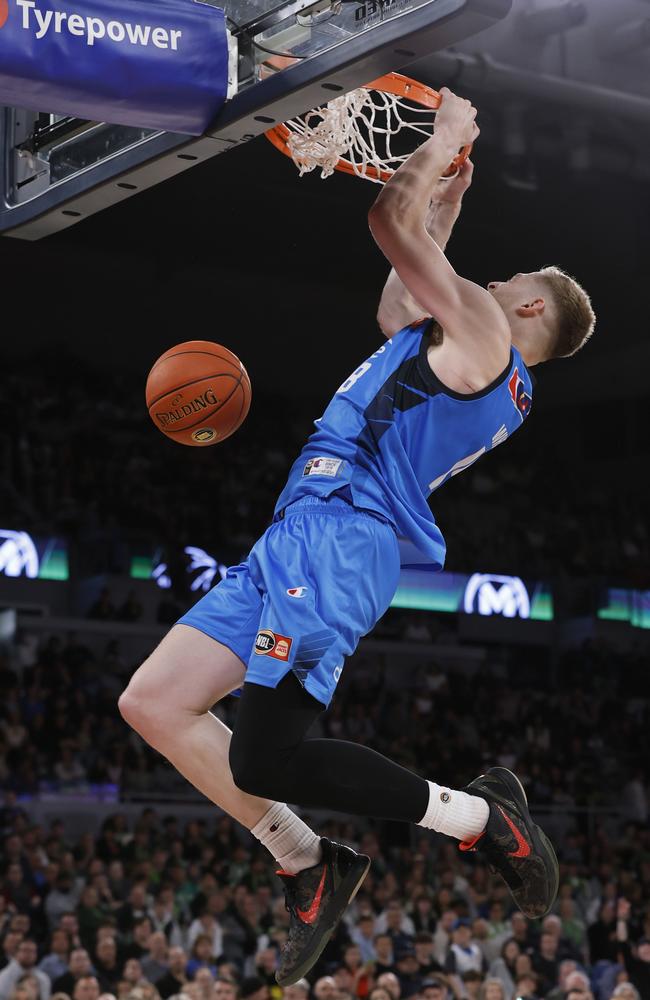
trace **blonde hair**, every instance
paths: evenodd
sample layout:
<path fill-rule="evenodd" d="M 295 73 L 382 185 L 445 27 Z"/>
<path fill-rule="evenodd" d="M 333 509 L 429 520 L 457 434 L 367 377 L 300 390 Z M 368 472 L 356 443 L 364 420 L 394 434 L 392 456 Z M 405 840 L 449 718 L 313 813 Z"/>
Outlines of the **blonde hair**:
<path fill-rule="evenodd" d="M 594 330 L 596 318 L 589 296 L 576 280 L 556 266 L 551 266 L 540 270 L 539 275 L 550 290 L 557 313 L 557 327 L 556 336 L 551 348 L 550 358 L 569 357 L 578 351 L 590 338 Z"/>
<path fill-rule="evenodd" d="M 479 995 L 480 1000 L 485 1000 L 487 995 L 488 987 L 496 985 L 500 988 L 502 1000 L 508 1000 L 505 987 L 501 979 L 494 977 L 487 978 L 482 984 Z"/>

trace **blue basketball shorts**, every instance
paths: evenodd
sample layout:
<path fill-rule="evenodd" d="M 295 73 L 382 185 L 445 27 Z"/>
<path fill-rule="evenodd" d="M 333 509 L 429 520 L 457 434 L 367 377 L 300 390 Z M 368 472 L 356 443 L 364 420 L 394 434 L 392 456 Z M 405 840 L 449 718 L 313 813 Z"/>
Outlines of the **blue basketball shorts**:
<path fill-rule="evenodd" d="M 400 562 L 397 536 L 392 526 L 340 499 L 309 496 L 293 502 L 256 543 L 245 561 L 229 569 L 226 576 L 178 621 L 192 626 L 230 648 L 246 664 L 246 681 L 274 688 L 290 670 L 311 695 L 328 706 L 341 675 L 345 657 L 355 650 L 360 638 L 369 632 L 388 607 L 398 585 Z"/>

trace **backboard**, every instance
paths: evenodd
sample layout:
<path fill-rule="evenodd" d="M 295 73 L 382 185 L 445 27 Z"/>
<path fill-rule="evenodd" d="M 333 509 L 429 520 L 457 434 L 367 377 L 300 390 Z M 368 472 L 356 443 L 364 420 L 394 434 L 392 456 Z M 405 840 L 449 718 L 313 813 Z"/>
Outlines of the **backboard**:
<path fill-rule="evenodd" d="M 270 127 L 387 73 L 460 41 L 494 24 L 508 13 L 513 0 L 251 0 L 225 0 L 217 5 L 225 9 L 231 34 L 232 94 L 209 129 L 200 137 L 95 122 L 19 108 L 0 108 L 0 233 L 30 240 L 54 233 L 216 155 L 252 139 Z"/>

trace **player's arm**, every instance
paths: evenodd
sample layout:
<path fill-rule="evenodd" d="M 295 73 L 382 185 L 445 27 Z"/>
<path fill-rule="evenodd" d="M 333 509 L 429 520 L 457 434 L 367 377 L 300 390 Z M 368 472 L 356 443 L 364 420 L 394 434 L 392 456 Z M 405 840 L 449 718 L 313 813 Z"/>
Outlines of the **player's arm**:
<path fill-rule="evenodd" d="M 504 313 L 486 290 L 457 274 L 440 248 L 427 233 L 423 221 L 431 199 L 433 185 L 440 179 L 460 147 L 474 141 L 479 133 L 474 121 L 476 112 L 469 103 L 444 90 L 434 135 L 416 150 L 386 184 L 369 212 L 369 223 L 374 238 L 410 294 L 428 315 L 434 315 L 444 330 L 446 342 L 472 351 L 475 361 L 482 362 L 482 348 L 492 357 L 500 356 L 510 340 L 510 330 Z"/>
<path fill-rule="evenodd" d="M 474 166 L 469 158 L 463 164 L 457 176 L 451 180 L 441 179 L 435 187 L 424 224 L 428 234 L 441 250 L 445 249 L 461 210 L 463 196 L 471 184 Z M 394 268 L 392 268 L 382 291 L 377 316 L 378 325 L 388 339 L 401 329 L 427 315 L 423 307 L 414 299 L 401 280 Z"/>

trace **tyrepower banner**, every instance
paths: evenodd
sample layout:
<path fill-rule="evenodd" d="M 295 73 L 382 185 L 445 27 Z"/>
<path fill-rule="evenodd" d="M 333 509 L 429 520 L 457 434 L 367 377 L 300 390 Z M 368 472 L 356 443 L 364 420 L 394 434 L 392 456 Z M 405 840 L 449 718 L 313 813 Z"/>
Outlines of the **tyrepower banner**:
<path fill-rule="evenodd" d="M 192 0 L 0 0 L 0 104 L 112 123 L 196 135 L 203 133 L 226 99 L 228 87 L 228 38 L 223 10 Z"/>

